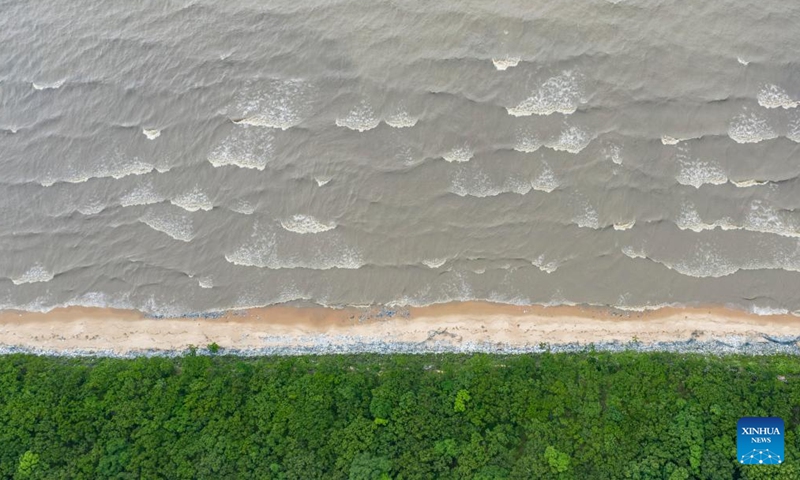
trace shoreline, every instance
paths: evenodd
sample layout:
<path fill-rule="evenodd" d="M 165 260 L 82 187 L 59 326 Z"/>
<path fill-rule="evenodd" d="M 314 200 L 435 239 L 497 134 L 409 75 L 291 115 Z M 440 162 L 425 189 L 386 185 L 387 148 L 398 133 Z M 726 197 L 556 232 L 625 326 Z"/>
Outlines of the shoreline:
<path fill-rule="evenodd" d="M 670 307 L 640 312 L 583 306 L 522 306 L 477 302 L 458 302 L 424 307 L 394 308 L 354 308 L 298 307 L 282 305 L 176 318 L 153 318 L 137 311 L 87 307 L 59 308 L 46 313 L 14 311 L 0 311 L 0 354 L 19 353 L 72 356 L 86 355 L 120 357 L 181 355 L 194 346 L 199 353 L 208 353 L 207 346 L 217 343 L 221 353 L 244 356 L 369 353 L 497 353 L 516 354 L 542 352 L 601 350 L 665 351 L 716 354 L 800 354 L 800 318 L 790 315 L 763 316 L 721 307 Z"/>

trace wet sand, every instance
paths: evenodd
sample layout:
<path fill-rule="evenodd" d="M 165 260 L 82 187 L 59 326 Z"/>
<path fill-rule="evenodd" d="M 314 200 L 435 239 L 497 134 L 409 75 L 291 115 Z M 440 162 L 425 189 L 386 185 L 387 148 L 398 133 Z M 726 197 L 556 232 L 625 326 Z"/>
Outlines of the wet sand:
<path fill-rule="evenodd" d="M 279 306 L 227 312 L 216 318 L 149 318 L 139 312 L 96 308 L 64 308 L 45 313 L 9 311 L 0 312 L 0 345 L 4 351 L 27 351 L 52 354 L 95 353 L 111 355 L 134 355 L 138 353 L 179 352 L 193 346 L 203 348 L 212 343 L 234 352 L 255 351 L 294 353 L 315 353 L 315 346 L 324 345 L 319 353 L 363 351 L 358 345 L 393 345 L 414 346 L 409 351 L 484 351 L 488 350 L 506 351 L 551 345 L 629 344 L 650 345 L 666 342 L 710 342 L 735 340 L 739 343 L 769 343 L 768 338 L 791 339 L 787 344 L 797 349 L 800 338 L 800 318 L 788 315 L 759 316 L 723 308 L 666 308 L 645 312 L 623 312 L 601 308 L 577 307 L 510 306 L 478 302 L 464 302 L 409 309 L 346 308 L 342 309 Z M 365 351 L 384 351 L 376 346 Z"/>

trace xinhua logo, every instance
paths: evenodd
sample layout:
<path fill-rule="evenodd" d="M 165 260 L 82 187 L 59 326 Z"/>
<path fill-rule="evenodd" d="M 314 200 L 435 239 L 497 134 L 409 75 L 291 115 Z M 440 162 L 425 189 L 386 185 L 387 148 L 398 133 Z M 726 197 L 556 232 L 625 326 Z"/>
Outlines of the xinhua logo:
<path fill-rule="evenodd" d="M 767 465 L 777 465 L 784 462 L 784 423 L 781 418 L 773 417 L 743 417 L 737 423 L 737 457 L 740 464 L 756 465 L 760 464 Z"/>

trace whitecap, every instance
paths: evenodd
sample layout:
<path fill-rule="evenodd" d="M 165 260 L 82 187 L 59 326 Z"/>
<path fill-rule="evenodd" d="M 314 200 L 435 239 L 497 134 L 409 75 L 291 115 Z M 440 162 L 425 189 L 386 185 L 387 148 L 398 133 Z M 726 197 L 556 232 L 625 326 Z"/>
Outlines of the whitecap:
<path fill-rule="evenodd" d="M 474 154 L 473 150 L 469 147 L 465 145 L 466 146 L 455 147 L 451 150 L 443 155 L 443 159 L 449 162 L 456 162 L 461 163 L 466 162 L 470 160 Z"/>
<path fill-rule="evenodd" d="M 698 188 L 704 184 L 717 185 L 728 183 L 728 178 L 722 168 L 717 162 L 694 159 L 687 154 L 685 150 L 681 150 L 677 156 L 680 169 L 675 179 L 681 184 Z"/>
<path fill-rule="evenodd" d="M 662 136 L 661 139 L 662 144 L 667 145 L 675 145 L 682 141 L 683 140 L 674 137 L 668 136 Z"/>
<path fill-rule="evenodd" d="M 545 143 L 547 147 L 557 151 L 566 151 L 570 153 L 577 154 L 587 146 L 591 141 L 591 139 L 587 132 L 575 126 L 569 126 L 566 130 L 562 131 L 556 140 Z"/>
<path fill-rule="evenodd" d="M 56 89 L 60 88 L 65 82 L 67 80 L 63 79 L 52 83 L 40 83 L 32 82 L 32 86 L 35 90 L 39 90 Z"/>
<path fill-rule="evenodd" d="M 558 268 L 560 264 L 556 261 L 546 261 L 544 253 L 530 263 L 535 266 L 540 270 L 544 272 L 549 274 L 555 272 Z"/>
<path fill-rule="evenodd" d="M 543 168 L 539 175 L 534 180 L 531 185 L 534 190 L 541 191 L 547 193 L 554 191 L 560 184 L 553 171 L 547 163 L 543 163 Z"/>
<path fill-rule="evenodd" d="M 733 222 L 730 218 L 724 218 L 711 224 L 705 223 L 702 220 L 694 205 L 690 202 L 684 202 L 681 212 L 675 222 L 679 229 L 684 230 L 689 230 L 697 232 L 719 228 L 723 230 L 734 230 L 739 228 Z"/>
<path fill-rule="evenodd" d="M 470 196 L 482 198 L 495 196 L 506 193 L 513 193 L 522 195 L 526 194 L 536 187 L 542 190 L 550 188 L 554 189 L 558 185 L 552 186 L 554 179 L 543 178 L 540 183 L 514 177 L 505 179 L 501 185 L 495 184 L 489 176 L 481 170 L 474 171 L 463 169 L 457 172 L 454 176 L 451 185 L 450 192 L 463 197 Z"/>
<path fill-rule="evenodd" d="M 777 307 L 751 305 L 750 312 L 756 315 L 763 316 L 782 315 L 786 315 L 790 313 L 788 309 Z"/>
<path fill-rule="evenodd" d="M 766 140 L 777 138 L 778 135 L 766 119 L 754 113 L 749 113 L 745 112 L 736 116 L 732 119 L 728 129 L 728 133 L 729 137 L 738 143 L 757 143 Z"/>
<path fill-rule="evenodd" d="M 185 242 L 189 242 L 194 238 L 193 225 L 192 219 L 184 215 L 176 214 L 169 212 L 157 212 L 153 210 L 149 210 L 138 220 L 155 230 L 166 234 L 172 238 L 178 240 Z"/>
<path fill-rule="evenodd" d="M 152 183 L 146 183 L 136 187 L 134 190 L 121 197 L 120 204 L 124 207 L 143 205 L 158 203 L 164 200 L 162 197 L 155 193 Z"/>
<path fill-rule="evenodd" d="M 157 129 L 143 129 L 143 133 L 149 140 L 153 140 L 157 138 L 161 135 L 161 131 Z"/>
<path fill-rule="evenodd" d="M 200 210 L 209 211 L 213 208 L 213 204 L 206 194 L 199 189 L 199 187 L 195 187 L 192 191 L 181 194 L 170 200 L 171 203 L 189 212 L 194 212 Z"/>
<path fill-rule="evenodd" d="M 773 84 L 769 84 L 762 87 L 757 96 L 758 103 L 763 107 L 772 109 L 773 108 L 782 108 L 786 109 L 795 108 L 799 105 L 797 101 L 793 101 L 786 91 L 782 88 Z"/>
<path fill-rule="evenodd" d="M 787 138 L 797 143 L 800 143 L 800 114 L 797 114 L 790 122 L 788 127 Z"/>
<path fill-rule="evenodd" d="M 513 149 L 520 152 L 527 153 L 532 153 L 538 150 L 543 145 L 533 133 L 522 130 L 518 130 L 516 137 L 516 143 Z"/>
<path fill-rule="evenodd" d="M 645 252 L 632 246 L 626 246 L 621 249 L 622 253 L 632 259 L 643 259 L 647 258 Z"/>
<path fill-rule="evenodd" d="M 606 159 L 611 160 L 614 164 L 618 165 L 622 165 L 622 151 L 620 145 L 612 143 L 607 145 L 604 149 L 603 152 Z"/>
<path fill-rule="evenodd" d="M 365 101 L 363 101 L 350 110 L 350 111 L 345 117 L 336 119 L 334 123 L 338 126 L 361 132 L 367 131 L 377 127 L 380 121 L 375 115 L 373 108 Z"/>
<path fill-rule="evenodd" d="M 598 212 L 587 202 L 583 202 L 581 210 L 573 219 L 573 222 L 580 227 L 583 228 L 599 229 L 600 227 Z"/>
<path fill-rule="evenodd" d="M 274 269 L 289 269 L 302 268 L 318 270 L 326 270 L 335 268 L 344 269 L 358 269 L 364 265 L 360 254 L 352 248 L 343 244 L 337 236 L 311 236 L 310 241 L 303 244 L 302 251 L 297 251 L 296 241 L 279 237 L 276 232 L 256 224 L 250 240 L 234 251 L 225 255 L 227 261 L 235 265 Z"/>
<path fill-rule="evenodd" d="M 500 71 L 504 71 L 509 68 L 517 66 L 522 58 L 515 56 L 505 56 L 497 59 L 493 58 L 492 62 L 495 68 Z"/>
<path fill-rule="evenodd" d="M 337 224 L 333 222 L 325 223 L 321 222 L 313 217 L 307 215 L 297 214 L 288 219 L 279 221 L 281 225 L 285 230 L 300 234 L 319 233 L 329 231 L 336 228 Z"/>
<path fill-rule="evenodd" d="M 444 257 L 442 258 L 427 259 L 422 261 L 423 264 L 432 269 L 436 269 L 442 266 L 446 263 L 448 259 Z"/>
<path fill-rule="evenodd" d="M 94 200 L 89 203 L 78 208 L 78 212 L 84 215 L 93 215 L 97 214 L 101 212 L 105 209 L 105 204 L 100 200 Z"/>
<path fill-rule="evenodd" d="M 401 110 L 389 115 L 385 119 L 385 123 L 390 126 L 394 128 L 407 128 L 415 126 L 419 119 L 411 116 L 407 111 Z"/>
<path fill-rule="evenodd" d="M 319 187 L 321 187 L 327 184 L 331 181 L 331 178 L 316 178 L 314 179 L 318 186 Z"/>
<path fill-rule="evenodd" d="M 48 187 L 60 182 L 77 184 L 86 182 L 93 178 L 110 178 L 119 179 L 133 175 L 135 176 L 147 174 L 155 170 L 155 167 L 151 164 L 135 160 L 131 162 L 112 162 L 97 167 L 94 171 L 84 172 L 71 172 L 66 176 L 59 178 L 51 176 L 47 176 L 38 182 L 43 186 Z"/>
<path fill-rule="evenodd" d="M 765 185 L 769 183 L 769 181 L 764 181 L 754 180 L 750 179 L 752 180 L 748 180 L 738 181 L 730 180 L 733 185 L 740 188 L 746 188 L 756 186 L 760 186 Z"/>
<path fill-rule="evenodd" d="M 245 215 L 249 215 L 253 214 L 255 210 L 255 206 L 249 202 L 240 198 L 231 208 L 232 211 Z"/>
<path fill-rule="evenodd" d="M 47 270 L 40 264 L 36 264 L 19 277 L 11 279 L 14 285 L 20 285 L 30 283 L 48 282 L 54 278 L 54 274 Z"/>
<path fill-rule="evenodd" d="M 745 60 L 740 57 L 737 57 L 737 61 L 742 65 L 747 65 L 751 62 Z"/>
<path fill-rule="evenodd" d="M 310 105 L 309 99 L 314 89 L 307 82 L 297 79 L 289 80 L 272 80 L 263 92 L 256 93 L 246 92 L 240 95 L 236 110 L 241 113 L 241 118 L 232 121 L 239 125 L 275 128 L 286 130 L 300 124 L 309 113 Z"/>
<path fill-rule="evenodd" d="M 635 222 L 635 219 L 629 222 L 623 223 L 614 223 L 613 225 L 613 229 L 619 231 L 629 230 L 630 229 L 634 227 L 636 220 Z"/>
<path fill-rule="evenodd" d="M 797 224 L 796 220 L 784 214 L 762 200 L 756 199 L 751 202 L 749 211 L 744 220 L 744 228 L 751 231 L 775 234 L 788 237 L 800 237 L 800 229 Z"/>
<path fill-rule="evenodd" d="M 548 115 L 555 113 L 570 114 L 575 112 L 582 99 L 583 94 L 579 77 L 571 71 L 566 71 L 559 75 L 548 79 L 529 97 L 515 107 L 507 108 L 508 113 L 513 116 Z"/>
<path fill-rule="evenodd" d="M 264 170 L 268 162 L 273 156 L 273 135 L 269 130 L 248 126 L 237 126 L 231 132 L 227 138 L 208 155 L 209 162 L 216 168 L 230 165 L 248 169 Z"/>
<path fill-rule="evenodd" d="M 213 279 L 210 277 L 203 277 L 198 279 L 198 283 L 200 288 L 208 289 L 213 288 Z"/>

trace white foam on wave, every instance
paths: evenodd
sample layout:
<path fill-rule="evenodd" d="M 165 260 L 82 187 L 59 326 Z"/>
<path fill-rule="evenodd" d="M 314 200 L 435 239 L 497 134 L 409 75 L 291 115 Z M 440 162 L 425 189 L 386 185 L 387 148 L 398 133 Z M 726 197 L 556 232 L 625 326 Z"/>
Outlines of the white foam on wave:
<path fill-rule="evenodd" d="M 626 246 L 621 249 L 623 254 L 632 259 L 643 259 L 647 258 L 643 250 L 636 248 L 632 246 Z"/>
<path fill-rule="evenodd" d="M 334 123 L 338 126 L 343 127 L 360 132 L 362 132 L 376 128 L 380 122 L 371 106 L 365 101 L 363 101 L 351 109 L 345 117 L 336 119 Z"/>
<path fill-rule="evenodd" d="M 451 185 L 450 192 L 462 197 L 470 196 L 480 198 L 491 197 L 506 193 L 512 193 L 521 195 L 525 195 L 535 188 L 546 191 L 551 191 L 557 187 L 557 183 L 553 186 L 554 179 L 543 178 L 532 181 L 513 177 L 509 178 L 505 178 L 502 184 L 498 185 L 482 170 L 475 171 L 463 169 L 456 172 L 453 178 Z"/>
<path fill-rule="evenodd" d="M 540 270 L 544 272 L 549 274 L 555 272 L 559 266 L 559 262 L 555 261 L 556 260 L 547 261 L 544 254 L 540 255 L 531 262 L 533 266 L 535 266 Z"/>
<path fill-rule="evenodd" d="M 281 226 L 288 231 L 301 234 L 309 234 L 320 233 L 332 230 L 338 226 L 335 222 L 324 223 L 311 216 L 301 214 L 297 214 L 289 218 L 280 221 Z"/>
<path fill-rule="evenodd" d="M 598 213 L 594 207 L 586 201 L 582 201 L 579 209 L 579 213 L 573 218 L 573 222 L 581 228 L 600 229 L 600 225 Z"/>
<path fill-rule="evenodd" d="M 78 212 L 84 215 L 93 215 L 97 214 L 101 212 L 105 209 L 105 205 L 100 199 L 95 199 L 84 205 L 78 208 Z"/>
<path fill-rule="evenodd" d="M 758 103 L 763 107 L 772 109 L 773 108 L 778 108 L 789 109 L 798 107 L 798 102 L 791 99 L 788 93 L 782 88 L 773 84 L 763 85 L 757 96 Z"/>
<path fill-rule="evenodd" d="M 588 146 L 592 139 L 586 131 L 574 126 L 570 126 L 562 131 L 556 139 L 545 143 L 545 146 L 557 151 L 565 151 L 570 153 L 577 154 L 587 146 Z"/>
<path fill-rule="evenodd" d="M 214 167 L 235 166 L 242 168 L 263 171 L 269 161 L 273 156 L 273 144 L 274 138 L 270 130 L 250 126 L 242 125 L 234 128 L 225 140 L 210 152 L 207 158 Z"/>
<path fill-rule="evenodd" d="M 800 226 L 795 218 L 791 217 L 786 213 L 778 210 L 761 199 L 756 199 L 751 202 L 749 210 L 745 218 L 743 227 L 747 230 L 765 233 L 770 233 L 788 237 L 800 237 Z"/>
<path fill-rule="evenodd" d="M 186 192 L 179 195 L 170 200 L 171 203 L 189 212 L 194 212 L 200 210 L 209 211 L 213 208 L 213 204 L 206 194 L 197 187 L 195 187 L 192 191 Z"/>
<path fill-rule="evenodd" d="M 247 92 L 240 95 L 236 109 L 241 113 L 242 118 L 232 121 L 240 125 L 275 128 L 285 130 L 300 124 L 308 113 L 310 106 L 309 98 L 312 94 L 313 88 L 306 81 L 297 79 L 272 80 L 263 92 L 254 93 Z"/>
<path fill-rule="evenodd" d="M 704 223 L 695 207 L 692 203 L 687 201 L 683 204 L 681 212 L 675 222 L 679 229 L 684 230 L 689 230 L 697 232 L 719 228 L 723 230 L 734 230 L 740 228 L 733 224 L 733 220 L 729 218 L 723 218 L 711 224 Z"/>
<path fill-rule="evenodd" d="M 143 133 L 149 140 L 153 140 L 157 138 L 161 135 L 161 131 L 157 129 L 143 129 Z"/>
<path fill-rule="evenodd" d="M 603 153 L 606 159 L 611 160 L 614 164 L 618 165 L 622 165 L 622 150 L 620 145 L 615 143 L 608 144 L 603 150 Z"/>
<path fill-rule="evenodd" d="M 740 181 L 730 180 L 732 184 L 739 188 L 746 188 L 756 186 L 760 186 L 765 185 L 769 183 L 769 181 L 751 180 L 746 180 Z"/>
<path fill-rule="evenodd" d="M 317 270 L 326 270 L 335 268 L 344 269 L 358 269 L 364 265 L 360 253 L 348 246 L 336 234 L 321 236 L 310 236 L 309 241 L 303 244 L 302 251 L 298 251 L 297 241 L 279 235 L 267 226 L 262 226 L 256 223 L 250 239 L 237 249 L 225 255 L 227 261 L 235 265 L 274 269 L 290 269 L 301 268 Z"/>
<path fill-rule="evenodd" d="M 571 71 L 566 71 L 559 75 L 548 79 L 529 97 L 515 107 L 507 108 L 508 113 L 513 116 L 548 115 L 555 113 L 570 114 L 574 113 L 582 100 L 583 93 L 579 76 Z"/>
<path fill-rule="evenodd" d="M 192 219 L 184 215 L 177 214 L 170 212 L 157 212 L 154 210 L 148 210 L 139 220 L 154 230 L 164 233 L 174 239 L 186 242 L 191 241 L 194 237 L 193 224 Z"/>
<path fill-rule="evenodd" d="M 135 189 L 121 197 L 120 202 L 121 206 L 126 207 L 133 206 L 146 205 L 158 203 L 164 200 L 164 198 L 157 194 L 154 190 L 152 183 L 145 183 L 136 187 Z"/>
<path fill-rule="evenodd" d="M 794 116 L 790 121 L 788 126 L 786 138 L 800 144 L 800 113 Z"/>
<path fill-rule="evenodd" d="M 33 283 L 48 282 L 54 278 L 54 274 L 46 269 L 40 264 L 35 264 L 19 277 L 11 279 L 14 285 L 19 285 Z"/>
<path fill-rule="evenodd" d="M 112 161 L 97 167 L 94 171 L 84 172 L 72 172 L 59 178 L 51 176 L 47 176 L 39 182 L 42 186 L 49 187 L 59 182 L 76 184 L 86 182 L 93 178 L 107 178 L 120 179 L 128 176 L 149 174 L 155 170 L 155 166 L 151 164 L 137 160 L 129 162 Z"/>
<path fill-rule="evenodd" d="M 492 62 L 495 68 L 500 71 L 504 71 L 509 68 L 517 66 L 520 62 L 521 58 L 517 56 L 506 56 L 499 58 L 493 58 Z"/>
<path fill-rule="evenodd" d="M 707 161 L 691 158 L 685 150 L 681 150 L 677 156 L 680 170 L 676 177 L 679 184 L 701 188 L 699 187 L 706 184 L 715 185 L 720 185 L 728 182 L 728 178 L 720 165 L 714 161 Z"/>
<path fill-rule="evenodd" d="M 66 79 L 62 79 L 55 82 L 49 83 L 40 83 L 32 82 L 32 87 L 36 90 L 40 90 L 57 89 L 61 87 L 65 83 Z"/>
<path fill-rule="evenodd" d="M 740 57 L 737 57 L 737 61 L 742 65 L 747 65 L 751 62 L 745 60 Z"/>
<path fill-rule="evenodd" d="M 327 184 L 331 181 L 331 178 L 316 178 L 314 179 L 318 186 L 319 187 L 321 187 Z"/>
<path fill-rule="evenodd" d="M 634 227 L 636 220 L 635 222 L 635 219 L 629 222 L 623 223 L 614 223 L 613 225 L 613 229 L 619 231 L 623 231 L 628 230 Z"/>
<path fill-rule="evenodd" d="M 752 305 L 750 308 L 750 312 L 756 315 L 762 316 L 785 315 L 790 313 L 788 309 L 778 307 L 762 306 Z"/>
<path fill-rule="evenodd" d="M 422 263 L 429 268 L 436 269 L 442 266 L 447 262 L 448 258 L 447 257 L 438 258 L 428 259 L 423 260 Z"/>
<path fill-rule="evenodd" d="M 460 163 L 467 162 L 473 157 L 474 153 L 472 149 L 468 146 L 464 145 L 464 146 L 455 147 L 447 153 L 443 154 L 442 158 L 447 161 L 453 163 L 453 162 Z"/>
<path fill-rule="evenodd" d="M 674 137 L 668 136 L 661 136 L 661 141 L 663 145 L 675 145 L 681 142 L 683 140 Z"/>
<path fill-rule="evenodd" d="M 394 128 L 409 128 L 415 126 L 419 119 L 416 117 L 412 117 L 409 113 L 404 110 L 400 110 L 389 115 L 385 119 L 385 123 L 390 126 Z"/>
<path fill-rule="evenodd" d="M 245 215 L 249 215 L 253 214 L 255 210 L 255 206 L 249 202 L 240 198 L 231 208 L 232 211 Z"/>
<path fill-rule="evenodd" d="M 744 112 L 734 117 L 729 124 L 728 133 L 729 137 L 738 143 L 755 143 L 776 138 L 779 136 L 774 129 L 769 123 L 766 118 L 760 116 L 755 113 L 750 113 Z"/>
<path fill-rule="evenodd" d="M 208 289 L 213 288 L 213 279 L 210 277 L 203 277 L 198 279 L 198 283 L 200 288 Z"/>
<path fill-rule="evenodd" d="M 547 163 L 543 161 L 543 169 L 533 181 L 531 185 L 534 190 L 541 191 L 547 193 L 554 191 L 560 184 L 553 171 Z"/>
<path fill-rule="evenodd" d="M 542 146 L 542 142 L 538 139 L 536 135 L 531 132 L 523 130 L 518 130 L 517 132 L 515 145 L 513 149 L 520 152 L 527 153 L 532 153 L 538 150 Z"/>

